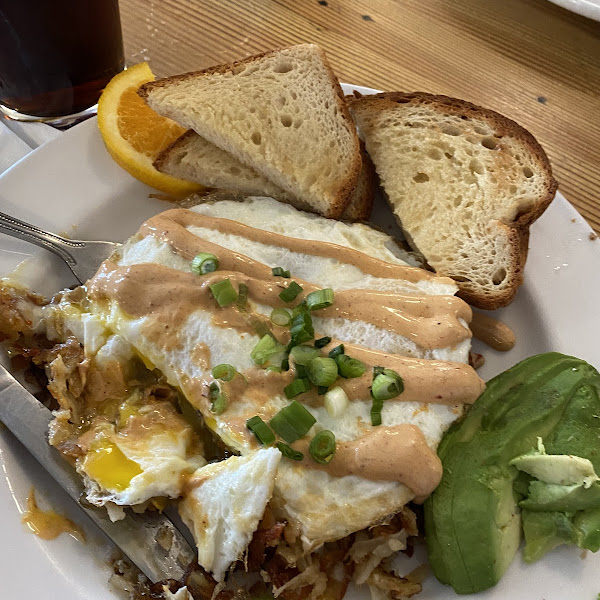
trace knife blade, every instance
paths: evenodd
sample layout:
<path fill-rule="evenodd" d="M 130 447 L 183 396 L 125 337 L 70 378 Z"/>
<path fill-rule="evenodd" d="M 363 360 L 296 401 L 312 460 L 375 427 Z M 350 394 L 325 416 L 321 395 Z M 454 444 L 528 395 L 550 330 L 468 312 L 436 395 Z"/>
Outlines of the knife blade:
<path fill-rule="evenodd" d="M 81 478 L 75 471 L 47 441 L 48 427 L 53 414 L 19 383 L 4 367 L 0 364 L 0 419 L 87 515 L 153 583 L 167 578 L 181 579 L 187 566 L 195 559 L 195 553 L 182 534 L 164 514 L 154 513 L 137 514 L 127 509 L 125 518 L 117 522 L 112 522 L 103 508 L 87 508 L 78 502 L 85 489 Z M 171 540 L 170 545 L 157 540 Z"/>

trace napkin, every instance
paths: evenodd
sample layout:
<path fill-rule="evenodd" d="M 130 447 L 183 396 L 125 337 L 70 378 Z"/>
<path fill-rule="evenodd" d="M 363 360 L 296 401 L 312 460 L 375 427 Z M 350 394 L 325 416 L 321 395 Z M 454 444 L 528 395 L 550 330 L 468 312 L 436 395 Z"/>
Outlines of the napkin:
<path fill-rule="evenodd" d="M 37 147 L 54 138 L 62 135 L 60 131 L 46 124 L 34 122 L 18 122 L 4 118 L 0 120 L 0 175 L 19 160 L 28 154 Z"/>

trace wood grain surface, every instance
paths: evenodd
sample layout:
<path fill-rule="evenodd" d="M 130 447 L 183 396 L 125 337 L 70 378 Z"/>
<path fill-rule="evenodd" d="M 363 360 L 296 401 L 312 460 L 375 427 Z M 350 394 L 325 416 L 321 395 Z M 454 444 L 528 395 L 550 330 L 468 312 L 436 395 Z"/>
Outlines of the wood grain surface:
<path fill-rule="evenodd" d="M 425 91 L 455 96 L 501 112 L 532 131 L 549 155 L 562 192 L 572 202 L 595 230 L 600 234 L 600 23 L 576 15 L 543 0 L 119 0 L 128 65 L 147 60 L 157 76 L 202 69 L 276 47 L 311 41 L 324 48 L 339 80 L 384 90 Z"/>

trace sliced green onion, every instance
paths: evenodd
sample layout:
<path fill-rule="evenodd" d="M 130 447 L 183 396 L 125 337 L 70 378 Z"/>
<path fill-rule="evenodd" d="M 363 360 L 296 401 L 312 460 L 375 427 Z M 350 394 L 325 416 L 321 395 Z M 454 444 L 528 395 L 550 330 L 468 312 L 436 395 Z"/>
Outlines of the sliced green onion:
<path fill-rule="evenodd" d="M 298 284 L 294 281 L 292 281 L 287 288 L 284 289 L 279 295 L 279 296 L 283 301 L 288 303 L 291 302 L 302 292 L 303 288 Z"/>
<path fill-rule="evenodd" d="M 261 337 L 267 335 L 271 335 L 271 330 L 265 322 L 261 320 L 256 318 L 257 319 L 252 319 L 250 323 L 256 333 Z"/>
<path fill-rule="evenodd" d="M 331 337 L 327 336 L 315 340 L 314 345 L 317 348 L 322 348 L 324 347 L 331 342 Z"/>
<path fill-rule="evenodd" d="M 332 288 L 326 288 L 309 293 L 305 299 L 308 309 L 312 311 L 318 310 L 332 306 L 334 299 L 334 293 Z"/>
<path fill-rule="evenodd" d="M 315 424 L 316 420 L 310 412 L 301 404 L 294 399 L 290 404 L 279 411 L 275 416 L 270 419 L 269 423 L 273 430 L 285 441 L 290 444 L 307 434 L 311 427 Z"/>
<path fill-rule="evenodd" d="M 304 454 L 301 452 L 295 450 L 288 445 L 281 442 L 277 442 L 276 446 L 280 451 L 284 457 L 292 460 L 299 461 L 303 460 Z"/>
<path fill-rule="evenodd" d="M 290 356 L 292 356 L 296 365 L 306 365 L 313 359 L 318 357 L 320 353 L 316 348 L 310 346 L 301 345 L 295 346 L 290 350 Z"/>
<path fill-rule="evenodd" d="M 332 358 L 318 357 L 309 362 L 306 366 L 306 372 L 307 376 L 311 382 L 318 386 L 328 387 L 334 383 L 338 376 L 338 369 L 336 361 Z"/>
<path fill-rule="evenodd" d="M 227 397 L 224 393 L 220 393 L 211 403 L 211 412 L 217 415 L 221 414 L 227 409 L 228 403 Z"/>
<path fill-rule="evenodd" d="M 303 313 L 305 313 L 309 312 L 308 309 L 307 305 L 305 300 L 302 300 L 297 306 L 292 309 L 292 318 L 295 318 L 298 314 Z"/>
<path fill-rule="evenodd" d="M 211 291 L 211 292 L 220 307 L 228 306 L 237 300 L 238 295 L 230 281 L 228 278 L 209 286 Z"/>
<path fill-rule="evenodd" d="M 258 416 L 254 416 L 246 421 L 246 426 L 257 438 L 260 444 L 265 445 L 271 445 L 275 440 L 275 436 L 267 424 Z"/>
<path fill-rule="evenodd" d="M 324 405 L 329 416 L 333 418 L 338 418 L 342 416 L 348 406 L 349 402 L 346 392 L 341 387 L 337 386 L 326 392 L 324 399 Z"/>
<path fill-rule="evenodd" d="M 276 308 L 271 312 L 270 319 L 275 325 L 284 327 L 288 326 L 291 322 L 292 318 L 289 311 L 283 308 Z"/>
<path fill-rule="evenodd" d="M 315 461 L 321 464 L 328 464 L 333 459 L 336 448 L 336 442 L 334 434 L 328 430 L 323 430 L 316 435 L 311 441 L 309 447 L 309 452 Z"/>
<path fill-rule="evenodd" d="M 379 399 L 375 398 L 371 391 L 371 397 L 373 401 L 370 413 L 371 418 L 371 422 L 373 426 L 378 426 L 382 424 L 382 418 L 381 414 L 384 402 L 383 399 Z"/>
<path fill-rule="evenodd" d="M 212 382 L 209 387 L 209 396 L 211 399 L 211 410 L 214 414 L 218 415 L 223 413 L 227 407 L 228 403 L 227 396 L 221 391 L 219 386 L 216 382 Z"/>
<path fill-rule="evenodd" d="M 293 318 L 290 329 L 291 338 L 290 345 L 295 346 L 302 344 L 314 338 L 314 331 L 312 323 L 312 319 L 308 313 L 302 312 Z"/>
<path fill-rule="evenodd" d="M 275 340 L 272 335 L 266 334 L 260 339 L 251 352 L 251 357 L 254 362 L 259 365 L 262 365 L 266 363 L 270 357 L 283 351 L 285 347 Z"/>
<path fill-rule="evenodd" d="M 281 267 L 274 267 L 273 269 L 272 267 L 272 272 L 273 276 L 278 276 L 286 278 L 290 278 L 290 272 L 289 270 L 285 270 Z"/>
<path fill-rule="evenodd" d="M 238 289 L 238 297 L 236 301 L 236 307 L 238 311 L 242 312 L 246 312 L 247 308 L 247 303 L 249 290 L 247 285 L 244 283 L 240 283 Z"/>
<path fill-rule="evenodd" d="M 282 369 L 281 368 L 274 365 L 271 365 L 266 368 L 267 373 L 268 372 L 271 372 L 282 373 Z"/>
<path fill-rule="evenodd" d="M 299 379 L 305 378 L 307 377 L 306 372 L 306 368 L 304 365 L 296 364 L 294 365 L 296 376 L 296 378 Z"/>
<path fill-rule="evenodd" d="M 195 256 L 191 263 L 191 268 L 192 272 L 198 275 L 201 275 L 216 271 L 219 266 L 219 261 L 217 257 L 210 253 L 200 253 Z"/>
<path fill-rule="evenodd" d="M 354 378 L 359 377 L 365 373 L 366 367 L 359 359 L 352 358 L 345 354 L 340 354 L 335 358 L 338 368 L 339 374 L 345 378 Z"/>
<path fill-rule="evenodd" d="M 235 376 L 237 374 L 237 370 L 233 366 L 229 364 L 219 364 L 212 368 L 211 373 L 214 378 L 227 382 L 231 381 Z"/>
<path fill-rule="evenodd" d="M 310 381 L 306 378 L 298 378 L 284 388 L 284 393 L 289 400 L 300 394 L 309 391 L 311 388 Z"/>
<path fill-rule="evenodd" d="M 340 355 L 344 354 L 345 350 L 343 344 L 340 344 L 331 350 L 328 354 L 330 358 L 335 358 Z"/>
<path fill-rule="evenodd" d="M 395 397 L 401 394 L 404 388 L 402 379 L 395 371 L 388 369 L 384 369 L 383 372 L 375 376 L 371 388 L 372 397 L 378 400 L 387 400 Z"/>
<path fill-rule="evenodd" d="M 317 394 L 320 395 L 325 395 L 327 392 L 329 388 L 326 386 L 317 386 Z"/>
<path fill-rule="evenodd" d="M 373 401 L 371 409 L 371 421 L 373 426 L 381 425 L 382 421 L 381 413 L 383 407 L 384 401 L 398 396 L 404 389 L 402 378 L 395 371 L 381 367 L 374 367 L 374 377 L 370 394 Z"/>

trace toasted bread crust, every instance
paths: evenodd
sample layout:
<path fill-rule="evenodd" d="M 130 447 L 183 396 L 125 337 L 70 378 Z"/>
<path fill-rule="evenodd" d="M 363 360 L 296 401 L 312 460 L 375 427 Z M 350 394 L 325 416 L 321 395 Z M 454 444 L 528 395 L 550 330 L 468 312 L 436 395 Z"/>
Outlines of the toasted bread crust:
<path fill-rule="evenodd" d="M 201 76 L 230 73 L 236 75 L 235 71 L 238 66 L 250 64 L 264 58 L 294 47 L 281 47 L 254 55 L 229 63 L 214 66 L 201 70 L 188 72 L 163 78 L 145 83 L 139 88 L 137 93 L 145 100 L 151 91 L 155 89 L 168 86 L 174 83 Z M 319 47 L 319 52 L 325 57 L 323 52 Z"/>
<path fill-rule="evenodd" d="M 153 167 L 162 172 L 165 165 L 168 161 L 171 153 L 176 151 L 187 143 L 187 140 L 196 135 L 198 135 L 192 130 L 188 130 L 175 140 L 159 153 L 159 154 L 153 162 Z"/>
<path fill-rule="evenodd" d="M 351 135 L 355 140 L 355 148 L 353 165 L 345 182 L 341 187 L 333 207 L 330 215 L 323 215 L 331 218 L 340 218 L 352 200 L 352 196 L 357 185 L 363 165 L 363 159 L 355 124 L 349 110 L 344 93 L 335 74 L 326 58 L 325 52 L 319 47 L 317 47 L 318 51 L 321 56 L 336 94 L 336 100 L 338 109 L 343 117 L 344 123 Z"/>
<path fill-rule="evenodd" d="M 342 220 L 359 221 L 367 221 L 371 214 L 373 208 L 375 196 L 375 190 L 377 183 L 377 176 L 374 165 L 366 151 L 365 144 L 361 140 L 360 145 L 362 161 L 362 166 L 359 179 L 358 180 L 350 202 L 341 217 Z"/>
<path fill-rule="evenodd" d="M 350 202 L 360 174 L 362 163 L 359 144 L 354 123 L 345 100 L 344 94 L 323 50 L 317 46 L 313 46 L 320 55 L 328 75 L 332 88 L 335 92 L 337 108 L 355 147 L 351 164 L 345 179 L 339 183 L 337 193 L 333 198 L 328 209 L 323 215 L 329 218 L 336 218 L 340 217 Z M 171 85 L 175 83 L 195 78 L 228 73 L 235 75 L 237 67 L 247 65 L 284 51 L 293 49 L 295 47 L 282 47 L 245 58 L 241 60 L 226 64 L 214 66 L 203 70 L 179 74 L 143 84 L 138 90 L 138 95 L 147 101 L 149 96 L 153 90 Z M 304 46 L 311 46 L 309 43 Z"/>
<path fill-rule="evenodd" d="M 550 163 L 546 154 L 532 134 L 512 120 L 492 110 L 483 108 L 463 100 L 420 92 L 407 93 L 401 92 L 385 92 L 379 94 L 347 98 L 351 110 L 375 113 L 394 109 L 398 104 L 429 105 L 442 112 L 468 120 L 484 122 L 492 128 L 497 136 L 501 138 L 505 136 L 515 139 L 528 148 L 535 160 L 540 171 L 544 174 L 546 182 L 544 193 L 528 211 L 518 215 L 514 221 L 510 222 L 497 221 L 495 225 L 505 231 L 510 243 L 509 253 L 512 266 L 511 276 L 507 286 L 502 289 L 493 292 L 483 289 L 471 282 L 456 281 L 460 289 L 458 295 L 474 306 L 484 309 L 491 310 L 505 306 L 511 302 L 523 280 L 523 273 L 528 251 L 529 227 L 546 209 L 554 197 L 557 189 L 557 182 L 553 177 Z M 402 227 L 401 218 L 396 216 Z"/>

